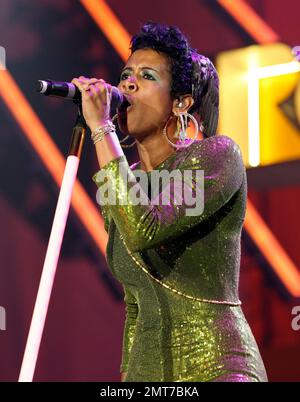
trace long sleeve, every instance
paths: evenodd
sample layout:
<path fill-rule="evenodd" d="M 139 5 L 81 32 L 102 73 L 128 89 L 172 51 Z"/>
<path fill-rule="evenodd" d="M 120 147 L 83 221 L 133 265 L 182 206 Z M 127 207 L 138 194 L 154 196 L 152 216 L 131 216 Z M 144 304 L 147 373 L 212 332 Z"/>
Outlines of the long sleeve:
<path fill-rule="evenodd" d="M 138 313 L 138 305 L 134 296 L 124 285 L 124 291 L 125 295 L 124 300 L 126 304 L 126 316 L 123 335 L 122 358 L 122 360 L 120 368 L 120 372 L 127 372 L 130 353 L 134 338 L 135 332 L 136 321 Z"/>
<path fill-rule="evenodd" d="M 109 182 L 109 188 L 116 198 L 106 206 L 128 248 L 134 252 L 153 247 L 179 235 L 185 232 L 190 228 L 203 221 L 223 206 L 242 185 L 245 170 L 238 145 L 230 138 L 226 136 L 214 136 L 193 144 L 188 149 L 184 150 L 185 156 L 176 167 L 184 178 L 183 183 L 184 195 L 176 187 L 176 181 L 172 181 L 169 191 L 169 202 L 163 204 L 156 201 L 164 196 L 161 191 L 154 200 L 150 201 L 131 170 L 124 155 L 115 159 L 103 167 L 93 178 L 99 189 L 104 184 L 103 173 Z M 186 213 L 191 207 L 186 199 L 192 199 L 195 194 L 195 188 L 197 193 L 203 195 L 203 210 L 195 215 Z M 143 199 L 149 202 L 136 203 L 137 188 L 144 194 Z M 184 172 L 193 171 L 192 179 L 185 180 Z M 198 171 L 203 171 L 203 176 L 195 174 Z"/>
<path fill-rule="evenodd" d="M 102 205 L 100 208 L 101 214 L 103 218 L 104 222 L 104 227 L 107 233 L 108 233 L 110 221 L 110 217 L 108 207 L 107 205 Z"/>

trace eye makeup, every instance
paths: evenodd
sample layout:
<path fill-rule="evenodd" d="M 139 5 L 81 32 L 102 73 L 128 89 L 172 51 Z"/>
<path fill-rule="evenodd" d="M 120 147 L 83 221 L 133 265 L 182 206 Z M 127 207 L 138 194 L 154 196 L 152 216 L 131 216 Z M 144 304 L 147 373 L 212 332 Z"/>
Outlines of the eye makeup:
<path fill-rule="evenodd" d="M 154 80 L 158 80 L 159 78 L 159 72 L 156 70 L 150 67 L 148 67 L 144 66 L 146 67 L 141 67 L 141 71 L 142 77 L 148 76 L 151 78 L 147 78 L 145 79 Z M 131 74 L 133 70 L 131 67 L 125 67 L 121 73 L 120 77 L 120 81 L 127 78 L 124 77 L 129 76 L 130 76 L 130 72 Z"/>

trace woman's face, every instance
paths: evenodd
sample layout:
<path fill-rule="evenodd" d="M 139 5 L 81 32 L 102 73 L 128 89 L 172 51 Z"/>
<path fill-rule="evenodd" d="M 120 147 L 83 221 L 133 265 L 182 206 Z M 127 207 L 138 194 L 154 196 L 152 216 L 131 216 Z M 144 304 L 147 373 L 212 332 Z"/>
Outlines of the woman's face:
<path fill-rule="evenodd" d="M 141 49 L 134 52 L 130 57 L 121 73 L 120 81 L 118 87 L 121 92 L 127 95 L 127 98 L 132 105 L 127 108 L 119 110 L 118 116 L 119 126 L 123 133 L 133 135 L 136 139 L 141 139 L 146 136 L 162 129 L 170 116 L 172 111 L 173 103 L 170 94 L 171 80 L 170 63 L 167 56 L 150 49 Z"/>

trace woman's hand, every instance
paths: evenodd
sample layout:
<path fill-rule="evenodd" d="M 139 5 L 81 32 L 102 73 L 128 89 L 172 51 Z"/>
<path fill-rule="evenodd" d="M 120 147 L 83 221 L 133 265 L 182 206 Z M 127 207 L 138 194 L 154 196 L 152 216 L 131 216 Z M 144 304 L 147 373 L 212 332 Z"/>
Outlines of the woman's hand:
<path fill-rule="evenodd" d="M 81 92 L 82 96 L 82 109 L 85 120 L 91 131 L 94 131 L 97 127 L 105 124 L 110 118 L 111 85 L 107 84 L 103 79 L 99 79 L 93 78 L 89 79 L 83 76 L 78 77 L 80 78 L 73 78 L 72 83 L 76 85 Z"/>

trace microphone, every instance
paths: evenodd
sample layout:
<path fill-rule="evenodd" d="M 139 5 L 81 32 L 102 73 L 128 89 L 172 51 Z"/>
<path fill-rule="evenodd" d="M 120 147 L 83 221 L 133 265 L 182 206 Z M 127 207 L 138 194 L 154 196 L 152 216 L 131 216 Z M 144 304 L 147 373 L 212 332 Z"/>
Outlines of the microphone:
<path fill-rule="evenodd" d="M 43 94 L 47 96 L 51 96 L 63 98 L 77 102 L 81 102 L 81 93 L 77 87 L 77 86 L 72 83 L 68 82 L 63 82 L 55 81 L 47 79 L 48 80 L 38 80 L 36 88 L 36 91 Z M 125 96 L 121 93 L 117 87 L 112 86 L 112 91 L 111 108 L 115 109 L 121 106 L 122 103 L 126 100 Z"/>

